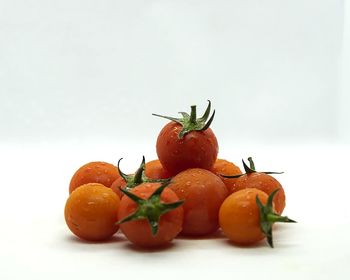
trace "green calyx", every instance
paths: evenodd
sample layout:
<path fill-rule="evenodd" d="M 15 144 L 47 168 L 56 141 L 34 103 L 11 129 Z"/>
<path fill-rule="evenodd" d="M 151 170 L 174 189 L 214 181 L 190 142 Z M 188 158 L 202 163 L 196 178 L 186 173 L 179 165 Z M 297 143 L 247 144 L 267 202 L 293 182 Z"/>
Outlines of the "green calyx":
<path fill-rule="evenodd" d="M 248 157 L 249 165 L 249 166 L 247 165 L 243 159 L 242 160 L 243 166 L 246 173 L 237 175 L 231 175 L 233 176 L 220 174 L 220 176 L 224 177 L 225 178 L 238 178 L 244 175 L 250 174 L 258 172 L 258 173 L 271 174 L 283 174 L 283 172 L 260 172 L 256 171 L 254 162 L 253 161 L 252 157 Z"/>
<path fill-rule="evenodd" d="M 202 117 L 198 118 L 197 119 L 196 105 L 192 105 L 191 108 L 191 113 L 189 114 L 185 112 L 180 112 L 178 113 L 182 115 L 182 118 L 177 118 L 160 115 L 156 114 L 152 114 L 152 115 L 164 118 L 175 122 L 180 124 L 183 127 L 178 136 L 180 140 L 181 139 L 188 133 L 192 131 L 203 131 L 207 129 L 211 124 L 214 118 L 215 114 L 215 109 L 209 119 L 209 117 L 211 109 L 211 102 L 212 101 L 208 100 L 208 105 L 205 112 Z"/>
<path fill-rule="evenodd" d="M 145 158 L 143 155 L 142 161 L 139 167 L 134 174 L 130 175 L 128 175 L 122 172 L 120 168 L 120 163 L 123 158 L 120 158 L 118 162 L 118 169 L 119 173 L 126 183 L 126 185 L 123 189 L 129 190 L 143 183 L 148 182 L 152 182 L 150 183 L 157 182 L 163 182 L 168 181 L 171 179 L 151 179 L 144 175 L 145 167 Z"/>
<path fill-rule="evenodd" d="M 297 222 L 291 219 L 290 219 L 286 216 L 282 216 L 278 214 L 273 211 L 273 199 L 276 194 L 279 190 L 280 189 L 275 189 L 269 196 L 266 205 L 263 205 L 258 196 L 257 194 L 256 198 L 256 202 L 260 212 L 260 227 L 262 231 L 265 235 L 267 239 L 269 245 L 272 249 L 274 247 L 273 242 L 272 229 L 272 225 L 276 222 L 295 223 Z"/>
<path fill-rule="evenodd" d="M 116 223 L 121 224 L 127 222 L 136 220 L 147 219 L 148 222 L 151 228 L 152 235 L 154 236 L 157 234 L 159 227 L 159 223 L 160 217 L 164 214 L 177 208 L 183 204 L 185 200 L 180 200 L 173 203 L 162 203 L 160 198 L 161 194 L 165 188 L 170 184 L 170 181 L 166 181 L 157 189 L 156 189 L 148 199 L 143 199 L 128 191 L 124 189 L 120 189 L 124 194 L 137 203 L 137 208 L 135 212 L 129 215 Z"/>

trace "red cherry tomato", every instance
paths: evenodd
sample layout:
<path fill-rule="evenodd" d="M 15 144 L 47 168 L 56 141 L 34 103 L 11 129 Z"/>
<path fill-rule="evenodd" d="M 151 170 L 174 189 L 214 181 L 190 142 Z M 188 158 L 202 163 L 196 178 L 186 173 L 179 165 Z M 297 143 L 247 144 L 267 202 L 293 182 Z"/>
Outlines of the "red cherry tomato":
<path fill-rule="evenodd" d="M 120 224 L 120 228 L 129 241 L 138 246 L 145 247 L 157 247 L 165 245 L 175 238 L 182 229 L 183 219 L 183 210 L 182 206 L 177 206 L 177 208 L 160 215 L 159 221 L 156 223 L 157 231 L 155 235 L 150 224 L 146 217 L 139 219 L 127 221 Z M 153 197 L 154 201 L 150 198 L 155 191 L 158 190 L 161 185 L 160 183 L 143 183 L 130 190 L 132 194 L 144 200 L 150 199 L 145 205 L 142 213 L 149 211 L 150 216 L 152 217 L 154 213 L 154 209 L 158 207 L 160 203 L 167 205 L 174 203 L 178 203 L 179 199 L 175 193 L 170 188 L 166 187 L 161 193 L 159 200 L 157 200 Z M 127 217 L 136 213 L 140 206 L 136 202 L 126 195 L 124 195 L 121 200 L 118 216 L 119 222 Z"/>
<path fill-rule="evenodd" d="M 182 128 L 179 124 L 172 122 L 169 123 L 163 128 L 158 137 L 156 147 L 159 159 L 164 167 L 173 175 L 190 168 L 194 168 L 211 169 L 217 157 L 218 151 L 218 143 L 214 134 L 210 128 L 204 131 L 192 131 L 186 135 L 181 139 L 178 138 L 180 132 Z"/>
<path fill-rule="evenodd" d="M 226 187 L 220 178 L 213 173 L 207 170 L 195 168 L 186 170 L 173 177 L 172 182 L 169 186 L 177 195 L 181 199 L 185 201 L 183 206 L 184 210 L 184 221 L 182 234 L 195 236 L 206 235 L 214 232 L 219 228 L 218 219 L 218 214 L 220 206 L 227 196 L 228 192 Z"/>
<path fill-rule="evenodd" d="M 207 122 L 211 105 L 209 100 L 209 104 L 204 114 L 201 118 L 197 118 L 196 113 L 196 106 L 191 106 L 191 115 L 182 112 L 183 118 L 175 118 L 158 115 L 156 115 L 173 121 L 164 126 L 157 139 L 156 149 L 159 160 L 166 170 L 173 176 L 182 171 L 191 168 L 211 169 L 217 157 L 218 151 L 218 142 L 213 132 L 209 127 L 215 114 L 215 111 Z"/>

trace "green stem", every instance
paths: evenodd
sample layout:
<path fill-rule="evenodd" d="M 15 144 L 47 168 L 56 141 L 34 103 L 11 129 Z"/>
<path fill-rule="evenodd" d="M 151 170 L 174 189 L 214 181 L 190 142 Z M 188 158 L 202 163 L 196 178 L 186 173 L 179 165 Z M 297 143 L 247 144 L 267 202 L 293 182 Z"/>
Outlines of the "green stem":
<path fill-rule="evenodd" d="M 246 173 L 245 174 L 233 175 L 232 176 L 228 175 L 221 174 L 219 175 L 225 178 L 238 178 L 244 175 L 252 174 L 253 173 L 257 173 L 254 162 L 252 158 L 253 157 L 248 157 L 249 164 L 250 166 L 247 165 L 243 159 L 242 160 L 243 166 Z M 283 174 L 283 172 L 258 172 L 258 173 L 271 174 Z"/>
<path fill-rule="evenodd" d="M 121 171 L 120 166 L 120 162 L 122 158 L 118 161 L 118 170 L 121 176 L 126 183 L 125 190 L 129 190 L 143 183 L 148 182 L 150 183 L 155 182 L 161 182 L 159 183 L 167 182 L 171 179 L 170 178 L 166 179 L 151 179 L 144 175 L 145 167 L 145 158 L 143 155 L 142 161 L 139 167 L 134 174 L 128 175 L 127 175 Z"/>
<path fill-rule="evenodd" d="M 182 118 L 175 118 L 156 114 L 152 114 L 152 115 L 168 119 L 169 120 L 173 121 L 181 125 L 183 127 L 182 128 L 178 135 L 178 138 L 181 139 L 188 133 L 192 131 L 204 131 L 209 128 L 214 118 L 215 114 L 215 109 L 209 119 L 209 117 L 211 108 L 211 103 L 209 99 L 208 101 L 208 105 L 202 117 L 198 118 L 197 117 L 196 105 L 192 105 L 191 108 L 191 113 L 189 114 L 185 112 L 179 112 L 182 116 Z"/>
<path fill-rule="evenodd" d="M 280 222 L 295 223 L 297 222 L 293 220 L 288 218 L 287 216 L 283 216 L 279 215 L 273 211 L 273 199 L 276 194 L 280 189 L 278 188 L 271 193 L 268 198 L 267 202 L 264 206 L 257 195 L 256 198 L 256 202 L 259 209 L 260 215 L 260 227 L 262 232 L 263 232 L 267 239 L 269 245 L 272 249 L 274 247 L 273 243 L 272 226 L 275 222 Z"/>
<path fill-rule="evenodd" d="M 271 223 L 280 222 L 295 223 L 297 222 L 291 219 L 286 216 L 281 216 L 277 214 L 273 213 L 268 213 L 266 219 Z"/>
<path fill-rule="evenodd" d="M 196 106 L 197 105 L 192 105 L 191 108 L 190 119 L 190 123 L 195 124 L 197 119 Z"/>
<path fill-rule="evenodd" d="M 250 164 L 250 169 L 255 170 L 255 165 L 253 160 L 252 157 L 248 157 L 248 160 Z"/>
<path fill-rule="evenodd" d="M 246 173 L 247 174 L 255 173 L 256 172 L 254 167 L 254 169 L 251 168 L 251 161 L 249 159 L 253 160 L 252 159 L 250 156 L 248 159 L 250 163 L 250 167 L 248 167 L 248 166 L 242 158 L 242 160 L 243 166 Z"/>
<path fill-rule="evenodd" d="M 139 184 L 143 183 L 143 175 L 145 167 L 145 158 L 144 155 L 140 166 L 135 173 L 133 181 L 133 183 L 138 185 Z"/>

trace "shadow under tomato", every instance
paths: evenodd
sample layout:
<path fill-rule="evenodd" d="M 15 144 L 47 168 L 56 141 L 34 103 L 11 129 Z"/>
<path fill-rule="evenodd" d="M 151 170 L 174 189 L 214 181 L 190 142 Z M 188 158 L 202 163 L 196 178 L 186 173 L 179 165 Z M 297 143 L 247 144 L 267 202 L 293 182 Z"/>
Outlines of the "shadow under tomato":
<path fill-rule="evenodd" d="M 265 240 L 262 240 L 252 244 L 247 245 L 238 243 L 236 243 L 228 239 L 222 241 L 227 245 L 234 247 L 245 249 L 251 249 L 262 248 L 264 247 L 269 248 L 269 246 Z"/>
<path fill-rule="evenodd" d="M 172 242 L 170 242 L 164 245 L 157 247 L 145 248 L 147 247 L 141 247 L 129 242 L 123 246 L 127 249 L 142 253 L 155 253 L 167 250 L 169 250 L 172 248 L 177 247 L 175 246 L 177 245 Z"/>
<path fill-rule="evenodd" d="M 126 240 L 121 237 L 122 236 L 115 235 L 105 240 L 99 241 L 91 241 L 80 238 L 74 235 L 66 235 L 65 238 L 66 241 L 71 243 L 84 244 L 106 244 L 120 242 Z"/>
<path fill-rule="evenodd" d="M 218 230 L 210 234 L 206 235 L 194 236 L 196 235 L 185 235 L 181 234 L 176 237 L 177 239 L 188 240 L 206 240 L 217 239 L 221 239 L 225 238 L 225 237 L 221 230 Z"/>

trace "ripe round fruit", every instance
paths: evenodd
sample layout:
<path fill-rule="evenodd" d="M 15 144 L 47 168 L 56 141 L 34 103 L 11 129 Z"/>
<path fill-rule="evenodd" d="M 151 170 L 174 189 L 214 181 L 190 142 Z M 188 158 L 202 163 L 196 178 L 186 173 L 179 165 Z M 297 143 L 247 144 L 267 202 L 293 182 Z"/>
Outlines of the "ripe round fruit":
<path fill-rule="evenodd" d="M 147 162 L 145 166 L 145 175 L 150 179 L 166 179 L 171 177 L 171 175 L 162 165 L 159 160 L 154 160 Z"/>
<path fill-rule="evenodd" d="M 182 229 L 183 219 L 183 210 L 182 205 L 172 210 L 161 215 L 158 224 L 158 230 L 155 236 L 153 234 L 150 225 L 147 219 L 134 220 L 123 223 L 120 224 L 120 228 L 129 241 L 140 247 L 158 247 L 167 244 L 177 236 Z M 130 190 L 131 193 L 142 199 L 147 199 L 162 185 L 159 183 L 143 183 Z M 135 213 L 138 207 L 137 203 L 131 199 L 126 195 L 124 195 L 121 200 L 118 216 L 119 221 L 132 214 Z M 170 188 L 166 187 L 160 195 L 160 202 L 167 204 L 174 203 L 180 201 L 177 196 Z"/>
<path fill-rule="evenodd" d="M 187 235 L 197 236 L 209 234 L 214 232 L 219 228 L 218 219 L 218 212 L 223 201 L 224 201 L 228 194 L 227 188 L 221 179 L 213 173 L 207 170 L 196 168 L 186 170 L 173 177 L 172 182 L 169 186 L 177 195 L 181 199 L 185 201 L 183 205 L 184 211 L 184 221 L 182 234 Z"/>
<path fill-rule="evenodd" d="M 211 171 L 220 177 L 226 186 L 229 192 L 229 193 L 233 193 L 235 190 L 235 186 L 234 184 L 236 179 L 225 178 L 220 176 L 221 175 L 229 174 L 232 175 L 237 175 L 242 174 L 240 168 L 233 163 L 223 159 L 217 159 L 211 169 Z"/>
<path fill-rule="evenodd" d="M 107 187 L 110 187 L 115 180 L 120 177 L 117 167 L 109 163 L 97 161 L 98 162 L 91 162 L 84 165 L 79 168 L 75 173 L 71 179 L 69 187 L 69 193 L 72 193 L 75 189 L 84 184 L 91 183 L 98 183 L 102 184 Z"/>
<path fill-rule="evenodd" d="M 179 138 L 179 134 L 182 129 L 181 125 L 175 122 L 170 122 L 162 129 L 157 139 L 156 148 L 157 154 L 160 161 L 164 168 L 169 171 L 172 176 L 184 170 L 191 168 L 211 169 L 217 157 L 218 151 L 218 143 L 213 131 L 209 128 L 203 131 L 192 131 L 184 135 L 183 138 Z"/>
<path fill-rule="evenodd" d="M 258 172 L 246 174 L 238 178 L 232 179 L 226 179 L 229 180 L 233 180 L 233 191 L 237 191 L 248 188 L 255 188 L 260 190 L 264 192 L 269 196 L 275 189 L 280 189 L 275 195 L 273 200 L 275 208 L 277 214 L 281 214 L 285 207 L 286 203 L 286 199 L 284 190 L 281 184 L 273 177 L 267 174 Z"/>
<path fill-rule="evenodd" d="M 83 239 L 91 241 L 100 241 L 108 239 L 118 230 L 119 226 L 116 225 L 119 205 L 120 201 L 119 197 L 110 189 L 99 183 L 90 183 L 81 186 L 72 192 L 67 201 L 65 207 L 65 211 L 64 213 L 66 222 L 70 230 L 77 236 Z"/>
<path fill-rule="evenodd" d="M 266 193 L 260 190 L 252 188 L 244 189 L 231 194 L 226 198 L 221 207 L 219 213 L 219 223 L 225 235 L 232 241 L 238 244 L 246 245 L 253 244 L 265 238 L 265 236 L 260 227 L 260 214 L 258 206 L 256 202 L 256 196 L 258 195 L 262 203 L 266 204 L 268 197 Z"/>

